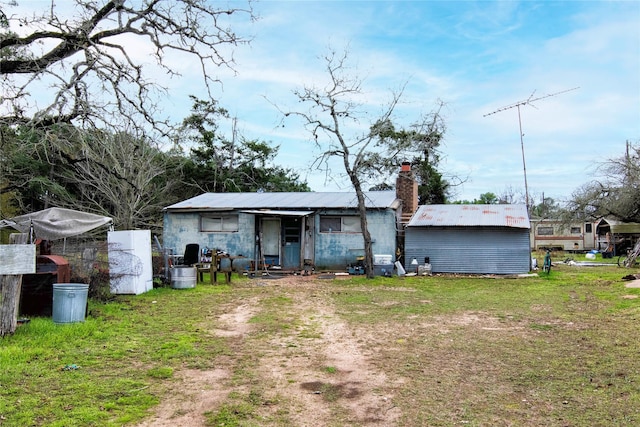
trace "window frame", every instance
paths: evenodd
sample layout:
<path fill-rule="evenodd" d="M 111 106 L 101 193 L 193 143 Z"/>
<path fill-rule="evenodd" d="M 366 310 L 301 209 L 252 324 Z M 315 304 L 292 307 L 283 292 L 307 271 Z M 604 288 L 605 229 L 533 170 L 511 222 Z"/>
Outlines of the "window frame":
<path fill-rule="evenodd" d="M 356 215 L 320 215 L 319 220 L 319 232 L 322 233 L 333 234 L 337 233 L 352 234 L 360 234 L 362 233 L 360 217 Z M 339 229 L 335 229 L 332 227 L 327 227 L 326 222 L 331 221 L 335 224 L 335 220 L 339 221 Z"/>
<path fill-rule="evenodd" d="M 200 232 L 211 233 L 233 233 L 239 231 L 239 214 L 200 214 Z"/>
<path fill-rule="evenodd" d="M 546 225 L 542 226 L 541 227 L 540 225 L 536 227 L 536 234 L 539 236 L 553 236 L 555 233 L 554 227 Z M 551 230 L 550 231 L 550 232 L 547 231 Z"/>

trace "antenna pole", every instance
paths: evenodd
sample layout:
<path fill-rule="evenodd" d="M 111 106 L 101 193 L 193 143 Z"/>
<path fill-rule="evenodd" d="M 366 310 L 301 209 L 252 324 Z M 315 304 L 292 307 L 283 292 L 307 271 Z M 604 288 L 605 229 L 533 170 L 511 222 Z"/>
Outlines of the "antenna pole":
<path fill-rule="evenodd" d="M 533 102 L 561 94 L 578 89 L 580 88 L 577 87 L 545 95 L 536 98 L 532 98 L 535 92 L 530 95 L 528 99 L 514 103 L 498 109 L 482 116 L 485 117 L 517 107 L 520 136 L 523 166 L 525 193 L 525 202 L 528 214 L 530 214 L 530 203 L 527 178 L 524 146 L 521 115 L 520 106 L 530 105 L 533 106 Z"/>
<path fill-rule="evenodd" d="M 523 167 L 524 178 L 525 192 L 525 204 L 528 213 L 530 209 L 530 204 L 528 188 L 527 175 L 526 168 L 525 153 L 523 137 L 524 135 L 522 129 L 522 123 L 521 119 L 520 106 L 517 106 L 520 137 L 521 147 Z"/>

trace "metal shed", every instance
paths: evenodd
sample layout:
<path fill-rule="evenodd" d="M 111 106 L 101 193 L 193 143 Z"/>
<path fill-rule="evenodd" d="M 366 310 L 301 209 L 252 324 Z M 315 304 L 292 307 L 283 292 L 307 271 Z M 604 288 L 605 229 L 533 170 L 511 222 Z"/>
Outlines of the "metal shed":
<path fill-rule="evenodd" d="M 503 274 L 515 274 L 528 273 L 530 266 L 529 219 L 525 205 L 424 205 L 419 208 L 408 224 L 405 233 L 405 270 L 410 271 L 416 267 L 410 264 L 414 258 L 422 265 L 428 256 L 434 273 Z"/>

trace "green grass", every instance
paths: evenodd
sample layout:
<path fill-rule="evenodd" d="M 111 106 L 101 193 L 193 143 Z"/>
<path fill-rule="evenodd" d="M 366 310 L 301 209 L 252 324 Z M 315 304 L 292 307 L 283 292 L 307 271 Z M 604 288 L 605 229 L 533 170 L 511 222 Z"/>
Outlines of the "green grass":
<path fill-rule="evenodd" d="M 523 279 L 437 276 L 405 278 L 356 278 L 319 282 L 312 298 L 325 299 L 351 329 L 363 347 L 376 356 L 375 364 L 390 380 L 403 379 L 396 387 L 394 401 L 402 413 L 397 425 L 447 426 L 452 425 L 599 426 L 640 424 L 640 302 L 640 290 L 625 288 L 621 276 L 631 271 L 613 267 L 573 267 L 558 265 L 548 274 Z M 318 320 L 312 313 L 296 312 L 293 291 L 274 285 L 256 286 L 248 279 L 237 279 L 230 285 L 201 285 L 189 290 L 157 289 L 139 296 L 119 296 L 107 304 L 90 301 L 89 314 L 85 322 L 56 326 L 50 318 L 35 318 L 0 341 L 0 426 L 109 426 L 136 425 L 176 386 L 177 373 L 184 369 L 213 369 L 224 362 L 233 369 L 229 382 L 234 391 L 221 404 L 203 413 L 210 426 L 290 425 L 288 400 L 276 397 L 260 379 L 261 349 L 280 341 L 283 355 L 296 354 L 304 341 L 323 338 Z M 244 340 L 212 334 L 219 316 L 241 304 L 252 304 L 253 313 L 249 320 L 253 333 Z M 338 405 L 343 397 L 335 384 L 324 383 L 321 396 L 328 404 Z M 340 367 L 325 363 L 317 366 L 319 374 L 330 380 L 340 375 Z M 265 407 L 273 410 L 265 417 Z"/>
<path fill-rule="evenodd" d="M 147 410 L 158 403 L 158 384 L 171 379 L 174 370 L 184 365 L 202 367 L 211 366 L 214 356 L 229 351 L 223 340 L 203 336 L 196 326 L 207 306 L 216 303 L 227 290 L 202 289 L 192 291 L 179 291 L 168 289 L 158 289 L 137 297 L 119 297 L 116 302 L 104 304 L 90 303 L 89 315 L 85 322 L 57 325 L 48 318 L 34 318 L 27 324 L 19 326 L 15 334 L 0 340 L 0 425 L 14 426 L 31 425 L 64 426 L 109 426 L 121 425 L 142 418 Z M 74 370 L 65 370 L 68 365 L 76 365 Z"/>
<path fill-rule="evenodd" d="M 434 277 L 404 280 L 412 292 L 389 292 L 361 286 L 353 292 L 335 294 L 341 306 L 350 308 L 341 313 L 355 325 L 387 322 L 395 332 L 414 319 L 438 318 L 447 331 L 434 334 L 427 328 L 414 328 L 412 333 L 396 332 L 393 339 L 409 344 L 387 348 L 381 345 L 383 360 L 388 360 L 387 371 L 412 379 L 403 389 L 402 398 L 414 403 L 405 410 L 407 426 L 412 418 L 419 425 L 450 425 L 461 423 L 472 425 L 629 425 L 640 421 L 640 361 L 637 357 L 640 345 L 637 322 L 640 318 L 639 299 L 622 299 L 621 295 L 638 295 L 637 290 L 625 289 L 619 278 L 628 272 L 615 268 L 570 267 L 558 266 L 547 276 L 522 280 Z M 477 329 L 463 318 L 471 315 L 488 328 Z M 441 396 L 456 397 L 456 401 L 440 402 Z M 506 331 L 498 334 L 492 331 L 502 328 Z M 385 286 L 397 286 L 392 281 Z M 415 393 L 427 389 L 430 393 Z"/>

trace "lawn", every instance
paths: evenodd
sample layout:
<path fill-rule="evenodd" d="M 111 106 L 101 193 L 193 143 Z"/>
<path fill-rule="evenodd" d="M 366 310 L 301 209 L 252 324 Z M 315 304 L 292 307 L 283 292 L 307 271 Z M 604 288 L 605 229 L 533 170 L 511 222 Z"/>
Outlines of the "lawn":
<path fill-rule="evenodd" d="M 285 426 L 395 425 L 400 426 L 623 426 L 640 425 L 640 289 L 627 288 L 621 277 L 631 271 L 615 267 L 579 267 L 557 264 L 549 276 L 518 278 L 456 277 L 450 276 L 328 279 L 293 277 L 276 280 L 235 278 L 231 285 L 199 284 L 195 289 L 179 290 L 160 288 L 139 296 L 120 296 L 109 302 L 90 301 L 89 317 L 83 322 L 59 326 L 47 318 L 34 318 L 0 341 L 0 426 L 105 426 L 138 425 Z"/>

